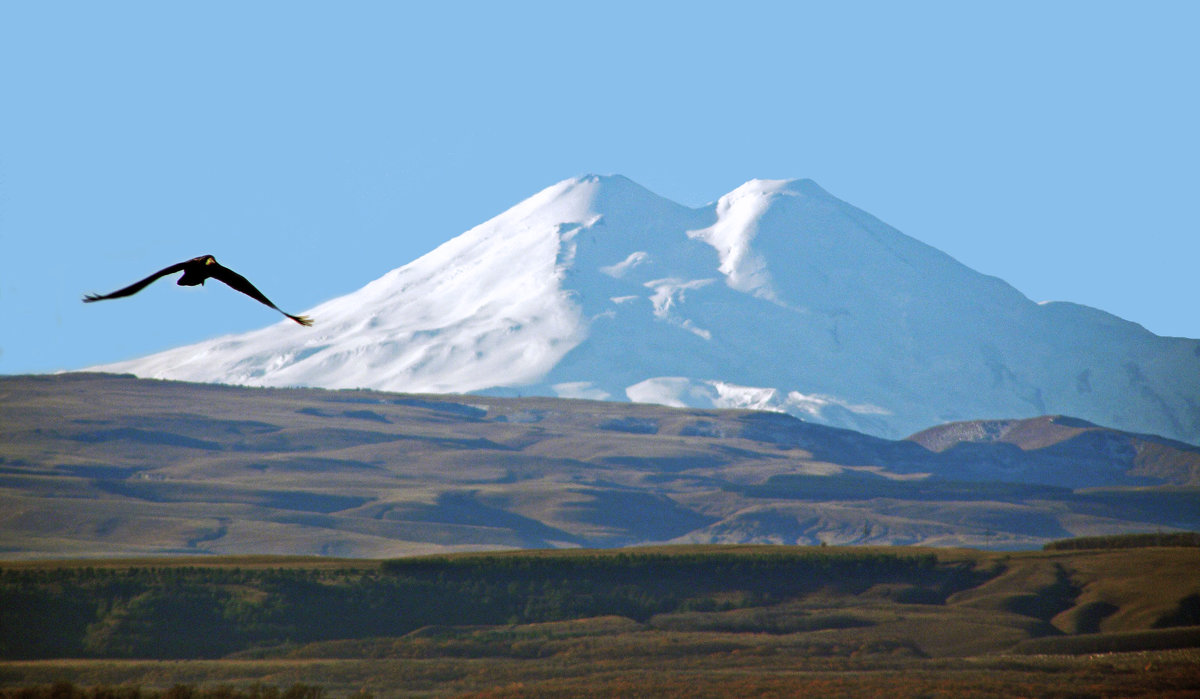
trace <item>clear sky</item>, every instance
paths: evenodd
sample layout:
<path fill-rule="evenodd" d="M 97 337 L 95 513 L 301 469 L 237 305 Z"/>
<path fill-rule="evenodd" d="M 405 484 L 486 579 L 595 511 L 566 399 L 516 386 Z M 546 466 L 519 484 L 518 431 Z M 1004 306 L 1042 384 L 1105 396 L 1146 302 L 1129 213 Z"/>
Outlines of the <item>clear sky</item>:
<path fill-rule="evenodd" d="M 1073 301 L 1103 309 L 1163 334 L 1199 338 L 1197 194 L 1200 190 L 1200 2 L 520 2 L 47 2 L 0 0 L 0 374 L 83 368 L 277 322 L 281 316 L 218 284 L 194 291 L 163 280 L 130 299 L 83 305 L 83 293 L 111 291 L 175 262 L 208 252 L 246 276 L 285 310 L 296 313 L 359 287 L 561 179 L 588 173 L 623 174 L 661 195 L 692 207 L 707 204 L 751 178 L 812 178 L 830 192 L 980 271 L 1002 278 L 1032 299 Z"/>

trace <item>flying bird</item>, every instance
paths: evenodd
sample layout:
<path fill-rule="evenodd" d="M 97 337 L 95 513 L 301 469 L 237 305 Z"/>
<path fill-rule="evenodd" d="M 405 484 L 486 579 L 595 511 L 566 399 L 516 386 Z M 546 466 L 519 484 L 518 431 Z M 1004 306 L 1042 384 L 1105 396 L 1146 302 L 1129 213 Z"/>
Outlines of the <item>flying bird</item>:
<path fill-rule="evenodd" d="M 177 285 L 186 286 L 203 285 L 207 279 L 214 278 L 283 314 L 294 321 L 304 326 L 312 326 L 312 320 L 306 316 L 289 314 L 281 310 L 244 277 L 232 270 L 219 264 L 212 255 L 203 255 L 165 268 L 131 285 L 106 295 L 88 294 L 82 300 L 87 303 L 133 295 L 161 277 L 182 271 L 183 275 L 177 280 Z"/>

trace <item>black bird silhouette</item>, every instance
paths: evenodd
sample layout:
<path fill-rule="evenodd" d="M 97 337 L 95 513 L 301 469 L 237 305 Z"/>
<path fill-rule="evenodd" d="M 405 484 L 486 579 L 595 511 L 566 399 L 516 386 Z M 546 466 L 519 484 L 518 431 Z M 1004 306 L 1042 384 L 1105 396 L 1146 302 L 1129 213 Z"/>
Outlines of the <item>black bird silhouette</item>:
<path fill-rule="evenodd" d="M 131 285 L 106 295 L 88 294 L 82 300 L 87 303 L 133 295 L 161 277 L 182 271 L 183 275 L 177 280 L 177 285 L 188 286 L 203 285 L 207 279 L 214 278 L 274 309 L 303 326 L 312 326 L 312 320 L 306 316 L 289 314 L 281 310 L 245 278 L 232 270 L 219 264 L 212 255 L 204 255 L 165 268 Z"/>

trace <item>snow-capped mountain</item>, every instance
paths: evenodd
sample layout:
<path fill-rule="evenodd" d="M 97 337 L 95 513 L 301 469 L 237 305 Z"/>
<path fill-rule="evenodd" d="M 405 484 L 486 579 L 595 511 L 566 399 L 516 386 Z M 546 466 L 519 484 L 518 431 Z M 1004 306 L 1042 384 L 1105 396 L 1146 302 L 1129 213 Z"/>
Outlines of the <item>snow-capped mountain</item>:
<path fill-rule="evenodd" d="M 403 392 L 479 392 L 627 400 L 699 407 L 743 407 L 785 411 L 798 417 L 894 438 L 946 421 L 1066 414 L 1113 427 L 1200 443 L 1200 340 L 1162 337 L 1102 311 L 1070 303 L 1034 303 L 1000 279 L 980 274 L 824 191 L 812 181 L 751 181 L 707 206 L 691 209 L 659 197 L 626 178 L 589 176 L 560 182 L 358 290 L 307 311 L 317 322 L 310 331 L 287 321 L 254 332 L 228 336 L 97 369 L 159 378 L 269 386 L 365 387 Z"/>

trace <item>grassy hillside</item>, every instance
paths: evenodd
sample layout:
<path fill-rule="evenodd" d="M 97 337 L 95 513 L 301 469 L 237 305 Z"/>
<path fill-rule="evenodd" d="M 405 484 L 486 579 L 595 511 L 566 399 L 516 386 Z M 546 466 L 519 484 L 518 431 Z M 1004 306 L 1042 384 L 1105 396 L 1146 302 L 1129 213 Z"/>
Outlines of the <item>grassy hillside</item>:
<path fill-rule="evenodd" d="M 910 441 L 893 442 L 766 413 L 672 409 L 660 406 L 533 398 L 401 395 L 367 391 L 263 389 L 142 380 L 121 376 L 76 374 L 55 376 L 0 377 L 0 559 L 158 555 L 287 554 L 377 558 L 469 550 L 626 546 L 653 543 L 909 544 L 1019 549 L 1071 536 L 1200 529 L 1200 491 L 1160 453 L 1153 478 L 1140 462 L 1104 461 L 1105 449 L 1059 450 L 1047 455 L 1008 444 L 966 444 L 937 453 Z"/>
<path fill-rule="evenodd" d="M 0 687 L 21 687 L 65 680 L 81 685 L 235 687 L 303 685 L 343 696 L 363 690 L 382 696 L 446 696 L 478 691 L 490 696 L 622 696 L 634 690 L 658 696 L 717 696 L 750 692 L 847 695 L 885 691 L 900 696 L 936 693 L 1046 694 L 1065 690 L 1126 695 L 1200 691 L 1200 620 L 1188 616 L 1200 594 L 1200 549 L 1171 547 L 1010 553 L 941 549 L 746 546 L 516 552 L 452 555 L 380 561 L 227 558 L 193 566 L 183 560 L 13 562 L 0 567 Z M 1098 660 L 1097 652 L 1126 654 Z"/>

